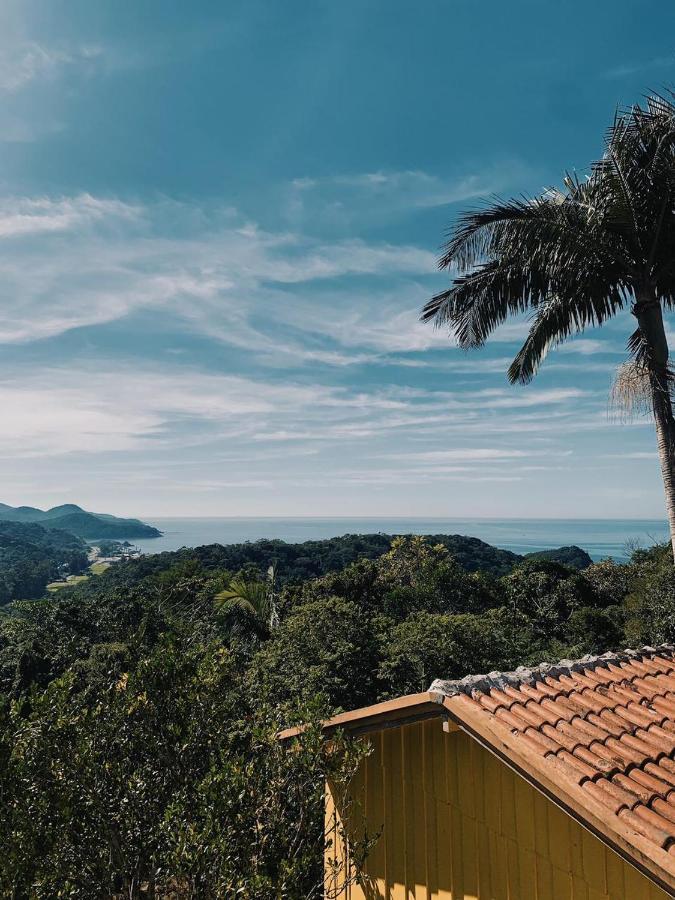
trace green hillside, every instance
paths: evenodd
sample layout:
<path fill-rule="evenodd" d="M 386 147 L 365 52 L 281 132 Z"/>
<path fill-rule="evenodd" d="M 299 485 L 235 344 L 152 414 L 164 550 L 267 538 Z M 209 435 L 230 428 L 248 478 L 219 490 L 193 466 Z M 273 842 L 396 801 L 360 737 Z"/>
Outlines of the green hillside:
<path fill-rule="evenodd" d="M 66 532 L 44 527 L 38 524 L 0 521 L 0 606 L 15 600 L 38 598 L 44 594 L 47 584 L 67 572 L 73 574 L 80 572 L 88 565 L 87 546 L 82 539 Z"/>
<path fill-rule="evenodd" d="M 0 504 L 0 521 L 32 523 L 47 523 L 50 528 L 61 529 L 88 540 L 103 538 L 115 539 L 120 538 L 148 538 L 160 536 L 161 532 L 157 529 L 144 523 L 137 519 L 120 518 L 106 514 L 91 513 L 74 504 L 64 504 L 45 510 L 28 506 L 12 507 L 6 504 Z"/>

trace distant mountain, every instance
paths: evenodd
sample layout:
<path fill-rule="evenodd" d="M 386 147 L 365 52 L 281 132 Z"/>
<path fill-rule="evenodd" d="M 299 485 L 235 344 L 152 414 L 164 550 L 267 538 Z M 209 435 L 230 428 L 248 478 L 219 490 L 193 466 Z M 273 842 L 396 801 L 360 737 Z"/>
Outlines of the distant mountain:
<path fill-rule="evenodd" d="M 146 538 L 157 537 L 162 534 L 159 530 L 136 519 L 120 518 L 106 514 L 91 513 L 74 504 L 63 504 L 47 510 L 42 510 L 27 506 L 14 507 L 0 503 L 0 521 L 48 524 L 49 528 L 62 530 L 88 540 L 126 538 Z"/>

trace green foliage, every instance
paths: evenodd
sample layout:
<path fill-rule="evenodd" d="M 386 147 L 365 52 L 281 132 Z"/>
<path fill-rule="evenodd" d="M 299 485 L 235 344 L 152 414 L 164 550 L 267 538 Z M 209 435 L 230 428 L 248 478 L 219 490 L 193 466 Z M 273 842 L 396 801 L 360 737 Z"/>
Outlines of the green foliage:
<path fill-rule="evenodd" d="M 143 883 L 159 891 L 174 886 L 185 897 L 239 896 L 253 900 L 322 896 L 323 787 L 326 777 L 346 785 L 364 749 L 337 738 L 337 744 L 324 744 L 317 723 L 318 708 L 298 708 L 295 713 L 313 724 L 289 747 L 278 740 L 279 717 L 258 697 L 253 705 L 239 674 L 236 658 L 220 645 L 191 648 L 175 638 L 161 643 L 132 670 L 119 674 L 118 660 L 109 668 L 109 654 L 102 654 L 97 689 L 84 690 L 83 673 L 71 670 L 39 692 L 4 709 L 2 722 L 0 787 L 3 803 L 0 818 L 3 852 L 0 862 L 0 892 L 3 896 L 70 897 L 139 896 Z"/>
<path fill-rule="evenodd" d="M 490 584 L 479 575 L 467 573 L 449 553 L 443 545 L 431 545 L 423 537 L 395 538 L 390 549 L 378 562 L 378 584 L 382 595 L 381 612 L 393 618 L 400 619 L 416 610 L 443 613 L 481 610 L 491 605 Z"/>
<path fill-rule="evenodd" d="M 295 698 L 306 698 L 318 695 L 324 697 L 330 707 L 354 708 L 372 702 L 374 678 L 377 662 L 375 638 L 357 603 L 337 597 L 329 597 L 304 603 L 295 608 L 281 623 L 274 636 L 258 653 L 252 662 L 251 679 L 279 702 L 287 702 Z"/>
<path fill-rule="evenodd" d="M 522 626 L 527 624 L 520 617 L 514 622 L 509 610 L 499 608 L 482 615 L 467 614 L 451 615 L 417 612 L 390 628 L 382 637 L 381 660 L 377 671 L 384 697 L 392 697 L 426 690 L 435 678 L 457 679 L 469 673 L 512 668 L 514 659 L 518 658 L 513 642 L 526 636 Z"/>
<path fill-rule="evenodd" d="M 541 560 L 526 563 L 501 580 L 507 604 L 533 621 L 534 627 L 547 637 L 557 636 L 563 623 L 567 620 L 573 611 L 592 599 L 592 593 L 585 578 L 556 563 Z"/>
<path fill-rule="evenodd" d="M 0 521 L 0 605 L 16 600 L 35 598 L 42 596 L 48 583 L 59 577 L 63 570 L 74 573 L 84 570 L 88 564 L 86 543 L 70 534 L 35 524 L 26 524 Z"/>
<path fill-rule="evenodd" d="M 479 610 L 494 605 L 493 581 L 487 577 L 465 571 L 449 553 L 443 545 L 430 543 L 430 539 L 416 537 L 394 538 L 388 551 L 377 560 L 357 562 L 336 573 L 305 583 L 298 590 L 290 589 L 282 599 L 283 608 L 292 607 L 294 603 L 305 603 L 314 599 L 337 595 L 358 604 L 366 615 L 380 614 L 395 619 L 403 618 L 416 610 L 441 613 L 449 613 Z"/>
<path fill-rule="evenodd" d="M 176 566 L 193 565 L 200 573 L 225 572 L 240 575 L 246 580 L 264 579 L 270 566 L 276 565 L 276 582 L 279 587 L 290 584 L 299 585 L 318 577 L 340 573 L 349 565 L 363 561 L 374 561 L 389 551 L 394 537 L 386 534 L 346 535 L 327 540 L 290 544 L 280 540 L 263 540 L 223 546 L 218 544 L 157 554 L 115 565 L 107 575 L 108 583 L 123 588 L 162 574 Z M 525 559 L 519 555 L 493 547 L 476 538 L 458 535 L 431 535 L 424 539 L 432 546 L 443 545 L 450 556 L 466 572 L 498 576 L 506 574 Z M 90 589 L 97 595 L 101 585 L 95 585 Z M 548 551 L 552 556 L 559 551 Z"/>
<path fill-rule="evenodd" d="M 634 568 L 626 600 L 627 618 L 625 629 L 628 639 L 640 643 L 656 643 L 675 640 L 675 570 L 672 563 L 672 554 L 669 546 L 665 545 L 647 551 L 638 551 L 634 557 L 637 563 Z"/>
<path fill-rule="evenodd" d="M 601 606 L 607 606 L 618 603 L 628 594 L 637 571 L 636 562 L 638 557 L 634 554 L 632 563 L 623 565 L 615 563 L 611 558 L 594 564 L 585 569 L 584 577 L 591 587 Z"/>
<path fill-rule="evenodd" d="M 525 561 L 540 560 L 547 560 L 557 562 L 575 569 L 584 570 L 593 564 L 592 557 L 584 550 L 575 545 L 565 547 L 561 547 L 556 549 L 533 552 L 525 555 Z"/>
<path fill-rule="evenodd" d="M 609 561 L 578 570 L 544 558 L 521 561 L 499 577 L 466 571 L 442 542 L 411 537 L 395 539 L 383 552 L 302 582 L 287 577 L 279 595 L 259 574 L 268 552 L 252 544 L 260 560 L 241 555 L 238 571 L 218 565 L 225 557 L 211 548 L 135 561 L 112 569 L 67 593 L 8 605 L 0 627 L 0 896 L 35 898 L 139 897 L 153 891 L 183 898 L 241 897 L 245 900 L 318 900 L 322 896 L 323 786 L 326 776 L 344 793 L 363 749 L 338 737 L 324 744 L 317 722 L 328 713 L 427 689 L 432 681 L 644 643 L 675 637 L 675 584 L 669 547 L 637 552 L 626 566 Z M 276 740 L 279 727 L 302 720 L 310 725 L 290 746 Z M 366 854 L 374 835 L 355 850 Z M 278 627 L 271 627 L 273 610 L 279 617 Z"/>
<path fill-rule="evenodd" d="M 625 616 L 623 610 L 615 604 L 603 609 L 588 607 L 582 607 L 577 609 L 571 614 L 567 629 L 568 640 L 572 647 L 577 648 L 570 654 L 573 658 L 580 656 L 583 652 L 595 654 L 601 654 L 612 648 L 617 649 L 621 647 L 624 639 L 624 624 Z M 638 640 L 636 646 L 648 642 L 644 640 Z"/>

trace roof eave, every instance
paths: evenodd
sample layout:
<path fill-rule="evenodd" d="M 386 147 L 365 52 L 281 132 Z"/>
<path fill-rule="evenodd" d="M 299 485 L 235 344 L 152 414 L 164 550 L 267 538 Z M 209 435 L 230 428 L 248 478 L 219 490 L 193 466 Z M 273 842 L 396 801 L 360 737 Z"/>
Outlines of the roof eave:
<path fill-rule="evenodd" d="M 329 733 L 340 730 L 353 735 L 382 730 L 386 728 L 400 726 L 425 719 L 446 716 L 444 705 L 445 696 L 436 692 L 428 691 L 404 696 L 370 706 L 338 714 L 325 721 L 322 726 L 324 732 Z M 280 731 L 279 739 L 286 740 L 297 736 L 303 732 L 306 726 L 301 725 Z"/>

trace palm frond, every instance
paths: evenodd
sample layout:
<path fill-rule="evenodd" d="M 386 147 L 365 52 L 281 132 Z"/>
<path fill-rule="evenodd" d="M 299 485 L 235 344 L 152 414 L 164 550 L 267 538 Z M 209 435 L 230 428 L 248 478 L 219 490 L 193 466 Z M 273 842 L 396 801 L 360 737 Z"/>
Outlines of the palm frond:
<path fill-rule="evenodd" d="M 278 624 L 278 618 L 273 590 L 273 572 L 267 581 L 249 580 L 231 580 L 229 587 L 215 595 L 213 599 L 214 607 L 233 633 L 253 633 L 260 638 L 266 638 Z"/>
<path fill-rule="evenodd" d="M 495 262 L 483 266 L 471 274 L 457 278 L 451 289 L 435 296 L 425 306 L 422 313 L 422 320 L 433 319 L 437 326 L 450 325 L 455 329 L 455 335 L 460 346 L 467 348 L 481 346 L 494 328 L 503 322 L 510 313 L 526 310 L 531 291 L 522 272 L 515 269 L 511 270 Z"/>
<path fill-rule="evenodd" d="M 627 349 L 635 364 L 641 368 L 645 368 L 649 365 L 650 348 L 640 328 L 637 328 L 630 336 L 627 342 Z"/>
<path fill-rule="evenodd" d="M 551 348 L 563 342 L 573 335 L 583 332 L 587 327 L 600 325 L 614 314 L 623 303 L 623 297 L 611 293 L 608 297 L 598 299 L 558 297 L 550 298 L 538 307 L 526 340 L 508 369 L 508 378 L 511 383 L 529 383 L 535 376 Z"/>
<path fill-rule="evenodd" d="M 523 198 L 506 201 L 494 197 L 492 204 L 481 209 L 471 210 L 461 215 L 438 263 L 440 270 L 455 265 L 460 272 L 465 272 L 493 253 L 493 244 L 505 227 L 511 223 L 540 224 L 544 220 L 540 216 L 540 200 Z"/>
<path fill-rule="evenodd" d="M 617 112 L 606 136 L 605 153 L 584 178 L 569 172 L 564 175 L 562 189 L 552 188 L 535 198 L 493 199 L 487 206 L 462 213 L 452 230 L 438 265 L 453 272 L 452 284 L 426 302 L 421 319 L 448 327 L 462 348 L 479 347 L 508 316 L 532 310 L 532 330 L 508 371 L 511 381 L 530 381 L 550 347 L 587 328 L 604 322 L 647 290 L 667 308 L 675 308 L 675 95 L 649 97 L 645 105 Z M 638 364 L 645 364 L 645 348 L 636 337 L 628 346 Z"/>

